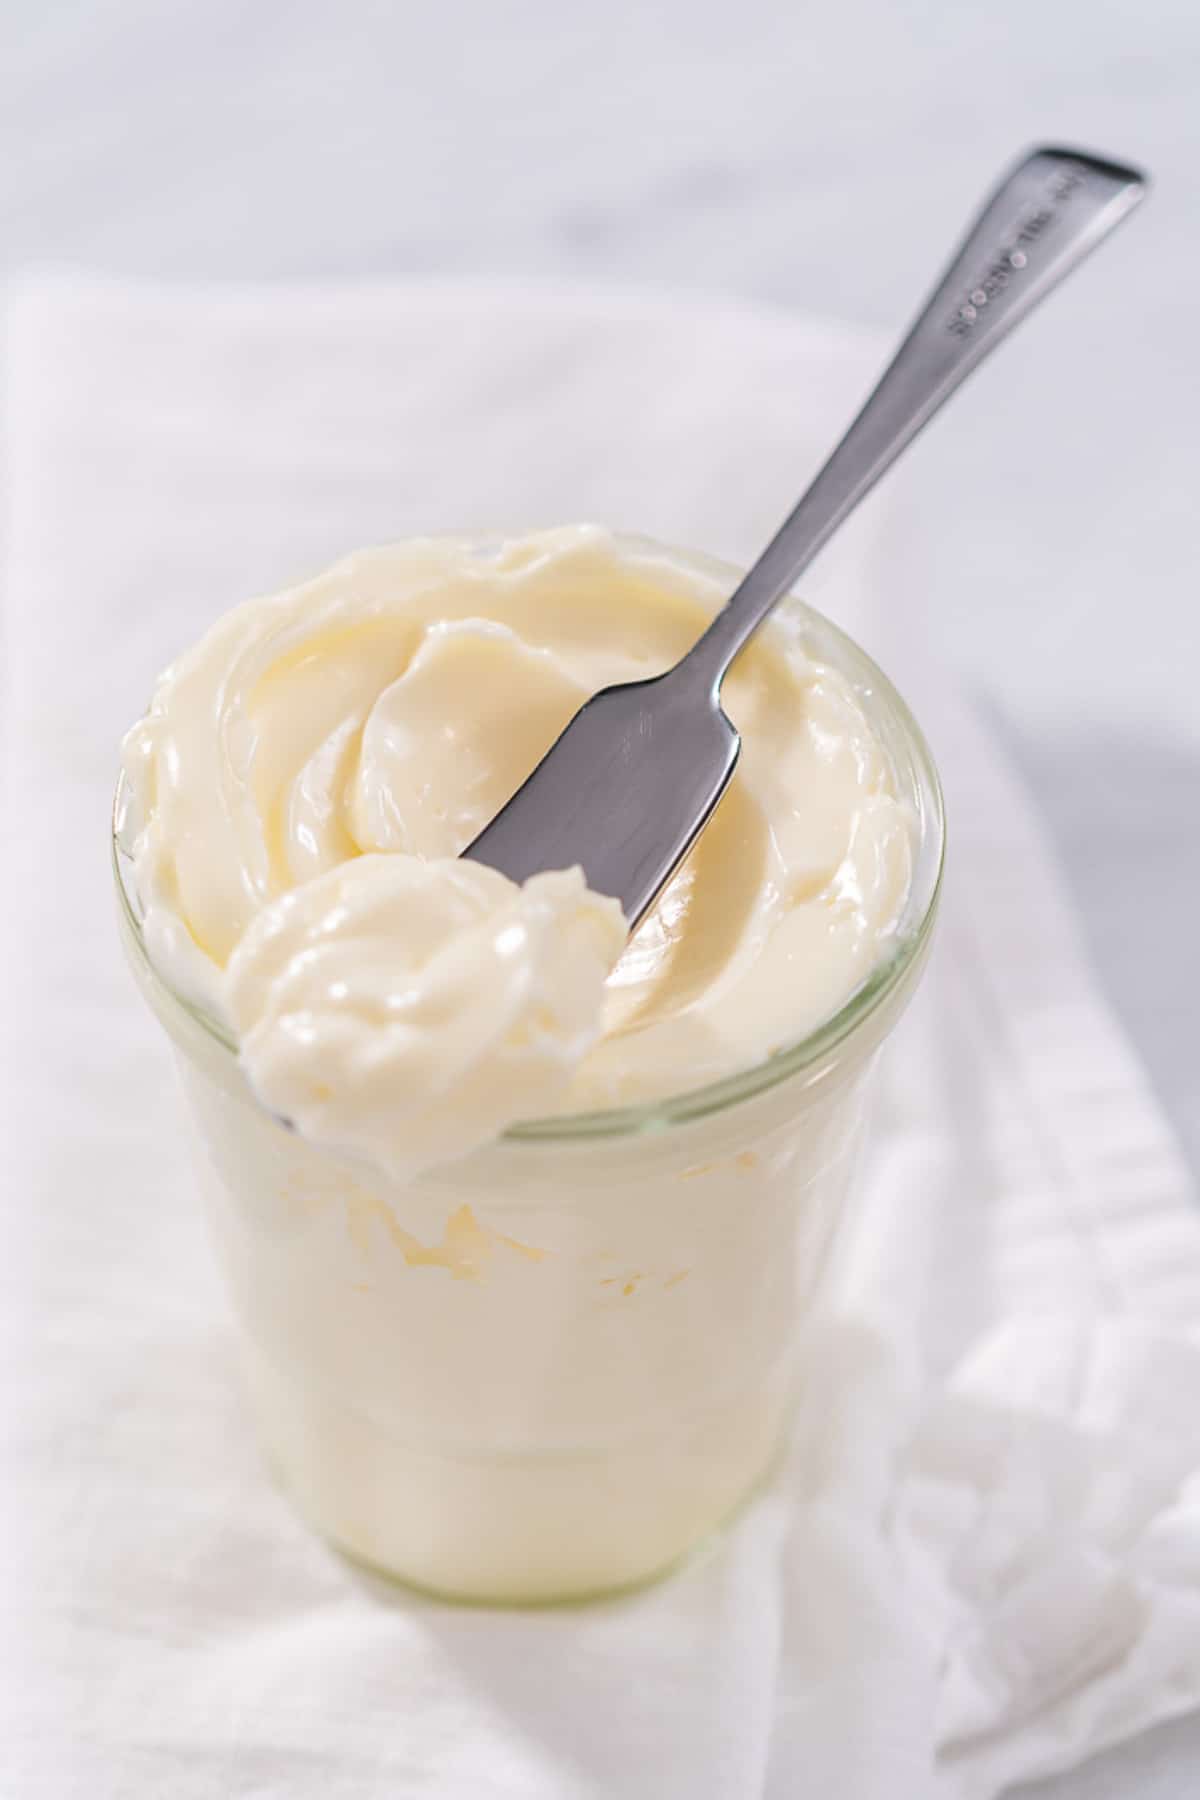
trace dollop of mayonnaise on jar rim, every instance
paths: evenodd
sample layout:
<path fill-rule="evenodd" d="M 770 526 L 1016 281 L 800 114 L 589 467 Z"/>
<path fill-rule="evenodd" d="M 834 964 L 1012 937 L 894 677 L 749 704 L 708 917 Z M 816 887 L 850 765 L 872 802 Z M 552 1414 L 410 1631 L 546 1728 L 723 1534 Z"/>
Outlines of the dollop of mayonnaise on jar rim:
<path fill-rule="evenodd" d="M 561 873 L 538 897 L 454 859 L 522 779 L 589 692 L 670 666 L 732 588 L 735 571 L 592 526 L 506 539 L 432 538 L 356 554 L 310 584 L 235 609 L 169 670 L 125 747 L 122 886 L 153 973 L 240 1050 L 244 1071 L 270 1109 L 294 1115 L 306 1134 L 411 1173 L 514 1127 L 522 1134 L 637 1128 L 639 1112 L 703 1108 L 776 1081 L 839 1039 L 900 977 L 930 925 L 941 865 L 941 802 L 927 749 L 895 691 L 850 640 L 798 602 L 788 604 L 734 668 L 723 696 L 745 746 L 735 783 L 696 850 L 627 945 L 613 904 Z M 422 1002 L 410 932 L 398 926 L 390 977 L 386 920 L 411 905 L 449 927 Z M 347 969 L 324 952 L 356 943 L 357 918 L 373 983 L 357 1036 L 346 1031 Z M 389 996 L 412 1030 L 392 1033 L 390 1074 L 379 1008 Z M 527 979 L 504 985 L 521 959 Z"/>

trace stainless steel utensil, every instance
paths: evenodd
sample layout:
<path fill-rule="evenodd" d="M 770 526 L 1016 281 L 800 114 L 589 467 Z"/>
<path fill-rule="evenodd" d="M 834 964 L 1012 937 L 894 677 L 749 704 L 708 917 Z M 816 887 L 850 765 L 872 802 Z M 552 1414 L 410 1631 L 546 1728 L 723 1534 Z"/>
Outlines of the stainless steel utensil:
<path fill-rule="evenodd" d="M 734 658 L 835 530 L 932 415 L 990 350 L 1130 212 L 1145 192 L 1147 178 L 1134 168 L 1078 151 L 1045 147 L 1028 154 L 1002 181 L 968 232 L 947 271 L 854 422 L 779 532 L 692 649 L 670 671 L 653 679 L 604 689 L 583 706 L 512 799 L 464 852 L 520 881 L 539 871 L 581 864 L 591 889 L 618 898 L 632 929 L 696 841 L 732 776 L 741 739 L 720 706 L 720 686 Z"/>

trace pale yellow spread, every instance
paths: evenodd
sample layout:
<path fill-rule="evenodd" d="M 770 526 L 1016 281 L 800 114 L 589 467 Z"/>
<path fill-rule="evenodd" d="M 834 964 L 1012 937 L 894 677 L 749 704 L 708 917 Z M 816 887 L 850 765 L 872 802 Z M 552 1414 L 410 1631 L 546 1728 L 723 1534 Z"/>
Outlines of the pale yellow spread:
<path fill-rule="evenodd" d="M 630 942 L 615 902 L 589 893 L 577 871 L 538 877 L 520 890 L 490 869 L 456 860 L 590 694 L 609 683 L 652 675 L 679 658 L 726 595 L 713 579 L 659 551 L 584 526 L 477 548 L 467 539 L 424 539 L 353 555 L 313 582 L 236 608 L 163 676 L 148 714 L 127 736 L 124 762 L 143 821 L 134 861 L 149 953 L 164 978 L 234 1026 L 248 1077 L 266 1102 L 316 1140 L 352 1148 L 400 1172 L 457 1156 L 520 1118 L 642 1101 L 696 1087 L 761 1060 L 827 1018 L 868 974 L 904 905 L 913 831 L 887 760 L 850 680 L 806 650 L 803 624 L 783 611 L 739 660 L 722 695 L 744 745 L 733 783 L 697 848 Z"/>

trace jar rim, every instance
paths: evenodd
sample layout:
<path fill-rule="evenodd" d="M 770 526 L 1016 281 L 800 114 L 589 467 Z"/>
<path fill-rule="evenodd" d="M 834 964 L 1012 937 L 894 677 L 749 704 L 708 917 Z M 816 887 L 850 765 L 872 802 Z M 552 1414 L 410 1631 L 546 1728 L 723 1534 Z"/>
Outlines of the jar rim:
<path fill-rule="evenodd" d="M 632 1136 L 662 1131 L 716 1114 L 819 1067 L 875 1016 L 918 964 L 934 924 L 944 867 L 945 837 L 944 801 L 937 769 L 927 742 L 906 702 L 878 665 L 844 630 L 793 594 L 783 603 L 805 631 L 833 649 L 835 666 L 853 682 L 858 698 L 869 700 L 868 717 L 881 733 L 905 798 L 914 810 L 917 832 L 913 870 L 903 910 L 890 935 L 887 950 L 864 979 L 822 1024 L 731 1075 L 646 1102 L 520 1121 L 505 1129 L 500 1140 L 524 1145 Z M 122 771 L 117 783 L 112 816 L 111 855 L 119 908 L 128 939 L 156 992 L 166 997 L 220 1050 L 236 1061 L 239 1047 L 227 1028 L 203 1006 L 171 985 L 152 962 L 129 878 L 133 858 L 121 837 L 128 780 Z M 675 563 L 731 585 L 742 574 L 735 566 L 699 553 L 674 549 L 638 534 L 620 533 L 617 540 L 637 549 L 669 554 Z"/>

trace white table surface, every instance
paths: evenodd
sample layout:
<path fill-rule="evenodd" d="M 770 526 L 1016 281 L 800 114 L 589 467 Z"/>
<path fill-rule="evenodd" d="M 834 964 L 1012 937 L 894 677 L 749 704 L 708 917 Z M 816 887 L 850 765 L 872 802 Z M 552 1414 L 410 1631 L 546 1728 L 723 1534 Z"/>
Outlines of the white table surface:
<path fill-rule="evenodd" d="M 0 269 L 65 264 L 166 278 L 275 278 L 484 271 L 736 295 L 898 329 L 984 186 L 1016 149 L 1036 139 L 1078 142 L 1144 162 L 1158 178 L 1150 206 L 1007 350 L 920 449 L 924 503 L 941 493 L 942 550 L 928 572 L 928 619 L 1035 786 L 1079 904 L 1101 978 L 1137 1044 L 1194 1165 L 1200 1170 L 1200 951 L 1200 629 L 1195 518 L 1200 479 L 1200 332 L 1200 6 L 1182 0 L 1011 0 L 992 8 L 937 0 L 849 0 L 819 6 L 761 0 L 612 0 L 586 9 L 572 0 L 343 0 L 5 1 L 0 26 Z M 1200 1781 L 1200 1723 L 1186 1720 L 1038 1792 L 1068 1800 L 1184 1800 Z"/>

